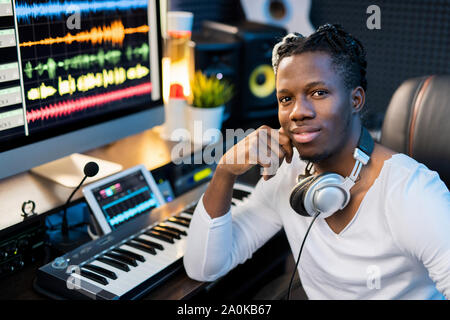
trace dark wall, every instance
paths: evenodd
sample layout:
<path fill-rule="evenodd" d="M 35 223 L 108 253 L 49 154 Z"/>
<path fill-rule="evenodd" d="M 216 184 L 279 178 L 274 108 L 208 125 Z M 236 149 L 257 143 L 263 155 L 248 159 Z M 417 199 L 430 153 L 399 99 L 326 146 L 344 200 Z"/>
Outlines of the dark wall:
<path fill-rule="evenodd" d="M 193 31 L 198 31 L 201 29 L 202 21 L 207 20 L 222 22 L 238 21 L 245 19 L 245 16 L 241 5 L 240 0 L 169 0 L 169 9 L 175 11 L 188 11 L 194 13 Z"/>
<path fill-rule="evenodd" d="M 348 31 L 361 40 L 366 49 L 368 65 L 367 72 L 368 88 L 364 121 L 369 128 L 380 128 L 387 107 L 391 97 L 397 87 L 406 79 L 431 74 L 450 74 L 450 0 L 376 0 L 363 0 L 359 1 L 351 0 L 313 0 L 310 15 L 311 22 L 316 27 L 326 23 L 339 23 Z M 366 26 L 366 21 L 369 16 L 366 12 L 367 7 L 372 4 L 377 4 L 381 10 L 381 30 L 369 30 Z"/>

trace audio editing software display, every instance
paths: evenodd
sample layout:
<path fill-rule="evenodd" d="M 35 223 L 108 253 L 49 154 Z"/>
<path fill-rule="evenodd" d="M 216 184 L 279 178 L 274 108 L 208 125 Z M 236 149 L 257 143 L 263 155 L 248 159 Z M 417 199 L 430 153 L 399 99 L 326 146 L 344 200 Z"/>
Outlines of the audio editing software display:
<path fill-rule="evenodd" d="M 150 76 L 149 41 L 148 0 L 46 0 L 0 0 L 0 142 L 11 142 L 13 138 L 51 135 L 49 130 L 55 129 L 68 131 L 95 123 L 106 117 L 111 117 L 149 104 L 151 100 L 152 83 Z"/>
<path fill-rule="evenodd" d="M 107 222 L 112 229 L 116 228 L 121 224 L 133 218 L 138 215 L 149 212 L 153 209 L 160 206 L 160 202 L 155 195 L 141 171 L 136 172 L 96 188 L 92 189 L 92 193 L 101 209 L 104 216 Z"/>

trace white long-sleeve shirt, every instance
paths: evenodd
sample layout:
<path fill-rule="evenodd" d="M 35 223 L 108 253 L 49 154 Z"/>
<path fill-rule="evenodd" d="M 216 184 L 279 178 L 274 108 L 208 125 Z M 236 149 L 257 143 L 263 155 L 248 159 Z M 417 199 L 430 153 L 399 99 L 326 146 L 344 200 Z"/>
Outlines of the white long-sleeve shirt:
<path fill-rule="evenodd" d="M 379 175 L 364 197 L 357 212 L 349 224 L 338 235 L 330 228 L 324 219 L 317 218 L 306 240 L 298 269 L 302 285 L 309 299 L 450 299 L 450 193 L 438 174 L 404 154 L 395 154 L 385 162 Z M 312 218 L 300 216 L 290 207 L 289 196 L 299 173 L 303 173 L 305 164 L 295 152 L 291 165 L 284 162 L 273 178 L 267 181 L 260 180 L 248 200 L 243 204 L 233 208 L 223 216 L 212 219 L 205 210 L 202 197 L 198 204 L 191 222 L 184 260 L 185 271 L 191 278 L 201 281 L 212 281 L 222 276 L 239 264 L 244 262 L 283 227 L 285 231 L 294 257 L 297 258 L 301 243 Z"/>

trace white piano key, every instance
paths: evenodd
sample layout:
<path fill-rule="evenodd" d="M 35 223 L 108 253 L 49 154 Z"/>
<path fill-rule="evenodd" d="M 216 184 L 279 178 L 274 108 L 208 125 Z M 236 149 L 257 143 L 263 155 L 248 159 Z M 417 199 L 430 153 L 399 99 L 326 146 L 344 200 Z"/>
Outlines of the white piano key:
<path fill-rule="evenodd" d="M 108 283 L 109 284 L 105 285 L 104 285 L 95 281 L 85 277 L 75 272 L 70 275 L 75 279 L 82 280 L 91 284 L 100 289 L 108 291 L 114 294 L 119 296 L 124 294 L 129 290 L 128 286 L 123 286 L 121 282 L 116 279 L 117 280 L 112 280 L 108 278 L 107 277 Z M 83 289 L 83 284 L 82 282 L 78 282 L 78 283 Z M 73 283 L 77 283 L 76 280 L 71 282 Z"/>
<path fill-rule="evenodd" d="M 233 185 L 233 189 L 236 189 L 244 191 L 251 193 L 254 189 L 254 187 L 244 184 L 237 182 Z"/>
<path fill-rule="evenodd" d="M 234 206 L 238 206 L 243 204 L 243 201 L 240 200 L 235 198 L 232 198 L 232 203 L 233 201 L 236 205 Z"/>
<path fill-rule="evenodd" d="M 130 266 L 130 270 L 127 272 L 116 268 L 97 260 L 92 262 L 93 265 L 96 265 L 112 271 L 116 273 L 117 279 L 113 280 L 108 278 L 109 283 L 105 286 L 100 284 L 98 286 L 113 293 L 118 295 L 122 295 L 131 290 L 135 287 L 142 283 L 165 268 L 170 264 L 166 263 L 161 263 L 157 265 L 148 259 L 144 262 L 137 261 L 137 267 Z"/>
<path fill-rule="evenodd" d="M 193 216 L 187 213 L 182 212 L 180 213 L 179 214 L 180 217 L 184 217 L 190 219 L 192 219 Z"/>
<path fill-rule="evenodd" d="M 174 223 L 170 221 L 164 221 L 163 223 L 168 225 L 169 226 L 173 227 L 186 232 L 189 230 L 189 227 L 184 226 Z M 192 216 L 191 217 L 192 219 Z"/>
<path fill-rule="evenodd" d="M 160 268 L 163 267 L 167 265 L 167 263 L 166 259 L 159 254 L 159 250 L 156 250 L 157 253 L 156 256 L 133 247 L 132 247 L 125 244 L 120 247 L 127 250 L 141 255 L 144 257 L 146 261 L 141 263 L 152 265 L 156 268 Z"/>
<path fill-rule="evenodd" d="M 175 240 L 173 244 L 160 240 L 144 234 L 143 233 L 140 237 L 146 240 L 152 241 L 160 244 L 164 246 L 165 250 L 163 250 L 159 252 L 161 255 L 170 259 L 174 259 L 174 261 L 177 259 L 181 258 L 184 254 L 185 250 L 185 239 Z"/>
<path fill-rule="evenodd" d="M 109 284 L 104 287 L 108 287 L 108 291 L 120 295 L 124 294 L 130 290 L 142 281 L 142 277 L 136 274 L 133 269 L 137 267 L 130 266 L 130 271 L 126 272 L 111 266 L 110 265 L 97 260 L 91 262 L 91 264 L 113 271 L 117 275 L 117 279 L 113 280 L 108 278 Z"/>

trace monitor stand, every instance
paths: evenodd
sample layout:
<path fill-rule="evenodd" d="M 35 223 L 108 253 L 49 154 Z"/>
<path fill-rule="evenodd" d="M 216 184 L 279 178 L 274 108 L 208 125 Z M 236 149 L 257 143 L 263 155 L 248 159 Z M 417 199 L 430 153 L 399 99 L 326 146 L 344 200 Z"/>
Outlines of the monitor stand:
<path fill-rule="evenodd" d="M 99 167 L 99 171 L 96 176 L 87 178 L 84 184 L 87 184 L 100 179 L 121 171 L 123 167 L 119 164 L 89 156 L 77 153 L 74 153 L 69 156 L 53 161 L 31 169 L 31 172 L 46 178 L 66 187 L 71 188 L 76 188 L 85 175 L 83 170 L 86 163 L 93 161 L 97 163 Z"/>

